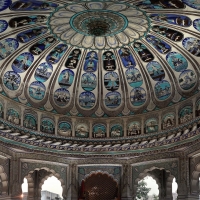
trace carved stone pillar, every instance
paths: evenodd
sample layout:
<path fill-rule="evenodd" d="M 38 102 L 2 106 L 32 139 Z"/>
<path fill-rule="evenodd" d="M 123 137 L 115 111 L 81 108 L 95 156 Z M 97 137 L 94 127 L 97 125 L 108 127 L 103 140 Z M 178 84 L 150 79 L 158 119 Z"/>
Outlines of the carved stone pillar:
<path fill-rule="evenodd" d="M 25 111 L 24 107 L 21 107 L 21 118 L 20 116 L 21 121 L 20 122 L 21 126 L 23 126 L 24 116 L 24 109 Z"/>
<path fill-rule="evenodd" d="M 141 133 L 143 136 L 144 132 L 144 118 L 142 118 L 141 121 Z"/>
<path fill-rule="evenodd" d="M 89 138 L 90 138 L 94 137 L 92 135 L 92 125 L 93 121 L 91 120 L 89 120 Z"/>
<path fill-rule="evenodd" d="M 121 190 L 122 190 L 121 200 L 132 200 L 131 194 L 130 183 L 130 178 L 131 176 L 130 171 L 131 171 L 128 164 L 124 164 L 126 165 L 123 165 L 123 173 L 122 182 L 122 186 Z"/>
<path fill-rule="evenodd" d="M 72 137 L 75 137 L 75 123 L 76 119 L 74 118 L 72 118 L 72 128 L 71 126 L 72 130 Z"/>
<path fill-rule="evenodd" d="M 106 133 L 106 137 L 109 138 L 110 136 L 110 121 L 108 119 L 106 122 L 107 126 Z"/>
<path fill-rule="evenodd" d="M 177 127 L 179 123 L 179 106 L 176 106 L 175 108 L 175 112 L 176 120 L 175 122 L 176 124 Z"/>
<path fill-rule="evenodd" d="M 58 135 L 58 118 L 60 117 L 56 116 L 55 117 L 55 135 Z"/>
<path fill-rule="evenodd" d="M 125 118 L 123 118 L 123 122 L 124 130 L 124 137 L 128 136 L 127 135 L 127 119 Z"/>
<path fill-rule="evenodd" d="M 158 122 L 158 131 L 161 131 L 162 127 L 161 126 L 162 122 L 162 118 L 161 113 L 159 113 Z"/>
<path fill-rule="evenodd" d="M 78 198 L 78 181 L 76 177 L 76 173 L 77 171 L 76 166 L 75 164 L 71 164 L 70 167 L 70 173 L 69 173 L 71 176 L 71 181 L 70 188 L 71 194 L 71 198 L 68 198 L 72 200 L 77 200 Z"/>
<path fill-rule="evenodd" d="M 16 157 L 14 157 L 11 161 L 10 166 L 11 176 L 9 185 L 10 197 L 11 200 L 17 200 L 21 199 L 22 192 L 20 180 L 20 176 L 19 159 Z"/>
<path fill-rule="evenodd" d="M 41 113 L 39 111 L 38 116 L 38 121 L 37 130 L 40 131 L 41 121 Z"/>

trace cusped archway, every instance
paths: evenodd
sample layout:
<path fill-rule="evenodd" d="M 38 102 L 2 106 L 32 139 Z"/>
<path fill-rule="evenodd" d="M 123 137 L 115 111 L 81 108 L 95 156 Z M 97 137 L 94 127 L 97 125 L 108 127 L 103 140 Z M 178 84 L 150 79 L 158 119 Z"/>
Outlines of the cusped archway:
<path fill-rule="evenodd" d="M 79 199 L 83 198 L 86 200 L 109 200 L 118 199 L 119 195 L 119 187 L 118 182 L 114 179 L 112 175 L 111 175 L 106 172 L 96 171 L 98 172 L 93 172 L 88 175 L 84 180 L 82 180 L 81 186 L 81 190 L 80 194 Z"/>

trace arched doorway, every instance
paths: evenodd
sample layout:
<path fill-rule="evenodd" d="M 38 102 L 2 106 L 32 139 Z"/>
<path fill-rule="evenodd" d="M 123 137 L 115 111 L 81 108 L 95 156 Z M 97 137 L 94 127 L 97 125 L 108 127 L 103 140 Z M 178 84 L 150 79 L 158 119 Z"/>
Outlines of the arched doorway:
<path fill-rule="evenodd" d="M 28 196 L 28 182 L 27 178 L 25 178 L 23 179 L 22 190 L 22 200 L 27 200 Z"/>
<path fill-rule="evenodd" d="M 119 200 L 119 195 L 118 184 L 116 180 L 114 180 L 114 178 L 107 173 L 99 172 L 95 172 L 86 177 L 86 179 L 82 181 L 81 188 L 81 190 L 79 200 L 83 200 L 81 199 L 88 200 Z"/>
<path fill-rule="evenodd" d="M 52 177 L 48 177 L 46 181 L 45 179 L 43 186 L 42 184 L 41 199 L 41 200 L 52 199 L 61 199 L 62 197 L 63 187 L 62 189 L 61 182 L 54 176 L 50 176 Z"/>

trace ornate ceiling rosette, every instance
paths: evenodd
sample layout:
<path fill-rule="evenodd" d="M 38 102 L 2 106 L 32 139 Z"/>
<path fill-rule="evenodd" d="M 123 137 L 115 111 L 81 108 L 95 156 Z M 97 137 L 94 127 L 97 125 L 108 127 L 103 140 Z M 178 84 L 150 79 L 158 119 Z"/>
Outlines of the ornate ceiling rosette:
<path fill-rule="evenodd" d="M 130 127 L 137 127 L 137 133 L 141 135 L 145 126 L 147 133 L 152 133 L 152 124 L 154 124 L 154 132 L 169 128 L 168 117 L 172 118 L 171 126 L 179 125 L 178 118 L 175 116 L 190 100 L 194 105 L 186 105 L 188 111 L 182 110 L 180 124 L 187 122 L 182 117 L 188 113 L 190 121 L 194 108 L 199 88 L 200 38 L 200 16 L 198 0 L 152 0 L 121 2 L 111 1 L 97 1 L 65 2 L 61 0 L 53 1 L 13 0 L 15 1 L 3 0 L 0 4 L 0 74 L 1 80 L 0 84 L 1 98 L 14 104 L 17 109 L 2 105 L 5 109 L 3 117 L 14 123 L 21 123 L 15 118 L 19 117 L 26 127 L 33 129 L 29 122 L 34 122 L 34 130 L 41 131 L 52 134 L 57 126 L 59 135 L 71 134 L 71 129 L 77 129 L 76 137 L 81 137 L 85 134 L 88 138 L 92 129 L 100 137 L 109 136 L 104 132 L 111 130 L 110 137 L 122 137 L 124 133 L 124 121 L 127 121 L 126 125 L 128 130 L 128 122 L 137 115 L 138 120 L 130 123 Z M 95 121 L 94 126 L 89 124 L 88 120 L 84 121 L 85 117 Z M 80 124 L 73 122 L 74 118 L 83 120 Z M 39 112 L 42 119 L 41 124 L 37 124 Z M 64 117 L 73 118 L 73 121 L 66 121 Z M 148 112 L 156 113 L 152 118 Z M 164 125 L 160 125 L 163 116 Z M 110 123 L 108 128 L 105 119 Z M 165 112 L 168 107 L 169 113 Z M 63 133 L 64 128 L 68 130 Z"/>
<path fill-rule="evenodd" d="M 60 40 L 68 44 L 82 48 L 87 48 L 96 50 L 99 49 L 103 49 L 118 48 L 128 44 L 142 37 L 147 33 L 149 29 L 150 21 L 145 12 L 141 10 L 135 6 L 131 6 L 130 4 L 110 2 L 94 2 L 83 3 L 85 2 L 76 3 L 57 8 L 56 11 L 51 14 L 48 24 L 51 31 L 54 36 Z"/>

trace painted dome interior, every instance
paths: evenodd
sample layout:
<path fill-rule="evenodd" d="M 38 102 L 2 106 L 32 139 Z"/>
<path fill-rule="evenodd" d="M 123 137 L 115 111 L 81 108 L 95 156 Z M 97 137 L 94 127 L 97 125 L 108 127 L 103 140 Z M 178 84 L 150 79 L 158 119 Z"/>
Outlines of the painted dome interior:
<path fill-rule="evenodd" d="M 1 0 L 0 5 L 0 109 L 2 129 L 6 127 L 5 122 L 9 128 L 42 137 L 59 138 L 56 142 L 69 141 L 81 141 L 83 145 L 85 141 L 91 141 L 91 145 L 104 145 L 108 142 L 126 140 L 126 143 L 139 138 L 140 143 L 144 138 L 155 139 L 162 138 L 163 134 L 167 135 L 169 131 L 176 132 L 188 124 L 194 124 L 200 114 L 199 84 L 200 56 L 200 0 L 170 0 L 112 1 L 84 1 L 76 2 L 57 0 L 48 1 L 30 0 Z"/>

